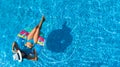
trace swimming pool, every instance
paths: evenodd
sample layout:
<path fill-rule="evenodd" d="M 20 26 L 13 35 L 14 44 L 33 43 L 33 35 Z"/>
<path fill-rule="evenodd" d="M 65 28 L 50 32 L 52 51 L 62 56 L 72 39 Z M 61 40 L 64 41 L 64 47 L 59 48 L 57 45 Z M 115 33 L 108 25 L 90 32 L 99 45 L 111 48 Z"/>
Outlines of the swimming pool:
<path fill-rule="evenodd" d="M 0 42 L 1 42 L 0 53 L 0 67 L 52 67 L 120 67 L 120 16 L 120 12 L 119 14 L 120 8 L 120 4 L 119 0 L 67 0 L 29 0 L 0 0 L 0 33 L 1 37 Z M 44 15 L 46 19 L 46 20 L 42 27 L 41 31 L 43 31 L 46 39 L 46 43 L 45 47 L 41 51 L 39 55 L 39 60 L 34 62 L 29 60 L 24 59 L 24 61 L 20 63 L 13 60 L 12 56 L 11 47 L 12 43 L 19 32 L 26 27 L 34 27 L 38 24 L 40 20 L 42 15 Z"/>

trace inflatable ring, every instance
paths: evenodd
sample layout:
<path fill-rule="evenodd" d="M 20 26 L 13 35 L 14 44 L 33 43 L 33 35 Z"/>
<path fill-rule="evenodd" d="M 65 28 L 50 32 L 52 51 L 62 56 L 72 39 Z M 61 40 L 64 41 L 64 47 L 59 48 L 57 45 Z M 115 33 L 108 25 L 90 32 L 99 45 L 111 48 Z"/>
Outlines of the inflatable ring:
<path fill-rule="evenodd" d="M 25 28 L 25 29 L 20 31 L 20 33 L 18 33 L 16 39 L 15 40 L 18 45 L 20 48 L 22 50 L 25 43 L 26 43 L 27 37 L 32 30 L 31 28 Z M 41 49 L 44 45 L 45 43 L 44 34 L 41 32 L 40 32 L 37 43 L 35 44 L 34 48 L 35 48 L 37 53 L 39 53 Z"/>

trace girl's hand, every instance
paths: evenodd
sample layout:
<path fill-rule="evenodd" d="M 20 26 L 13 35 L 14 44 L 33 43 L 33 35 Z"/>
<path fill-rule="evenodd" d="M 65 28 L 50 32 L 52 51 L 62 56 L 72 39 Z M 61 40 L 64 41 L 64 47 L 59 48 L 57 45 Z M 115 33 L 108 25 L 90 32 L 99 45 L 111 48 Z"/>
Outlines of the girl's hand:
<path fill-rule="evenodd" d="M 37 56 L 36 58 L 35 56 L 34 60 L 38 60 Z"/>

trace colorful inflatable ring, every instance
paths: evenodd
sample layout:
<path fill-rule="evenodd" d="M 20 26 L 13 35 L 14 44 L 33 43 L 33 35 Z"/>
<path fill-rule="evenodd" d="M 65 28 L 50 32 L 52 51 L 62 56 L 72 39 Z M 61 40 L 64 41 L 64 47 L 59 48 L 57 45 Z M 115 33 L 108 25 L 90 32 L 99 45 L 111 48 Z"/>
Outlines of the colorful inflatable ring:
<path fill-rule="evenodd" d="M 25 43 L 25 42 L 27 38 L 27 37 L 32 30 L 31 28 L 25 28 L 25 29 L 20 31 L 20 34 L 19 32 L 15 40 L 20 48 L 22 49 L 22 48 Z M 44 36 L 42 32 L 40 32 L 38 39 L 38 41 L 36 45 L 34 47 L 38 53 L 39 53 L 41 49 L 44 45 L 45 41 Z M 23 45 L 19 45 L 19 44 L 23 44 Z"/>

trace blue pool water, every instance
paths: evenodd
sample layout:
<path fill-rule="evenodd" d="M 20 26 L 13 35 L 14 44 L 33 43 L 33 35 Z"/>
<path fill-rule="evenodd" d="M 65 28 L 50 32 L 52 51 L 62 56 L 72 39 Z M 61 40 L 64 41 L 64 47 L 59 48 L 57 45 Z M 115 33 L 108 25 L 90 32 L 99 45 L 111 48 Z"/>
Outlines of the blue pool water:
<path fill-rule="evenodd" d="M 0 50 L 0 67 L 52 67 L 120 67 L 120 1 L 118 0 L 0 0 L 0 38 L 1 45 Z M 38 24 L 40 20 L 42 15 L 44 15 L 46 19 L 46 20 L 43 25 L 41 31 L 43 31 L 46 39 L 46 43 L 44 48 L 43 48 L 39 54 L 39 60 L 37 61 L 32 61 L 24 59 L 23 62 L 19 63 L 19 62 L 13 60 L 12 55 L 11 49 L 12 43 L 19 32 L 26 27 L 34 27 Z"/>

